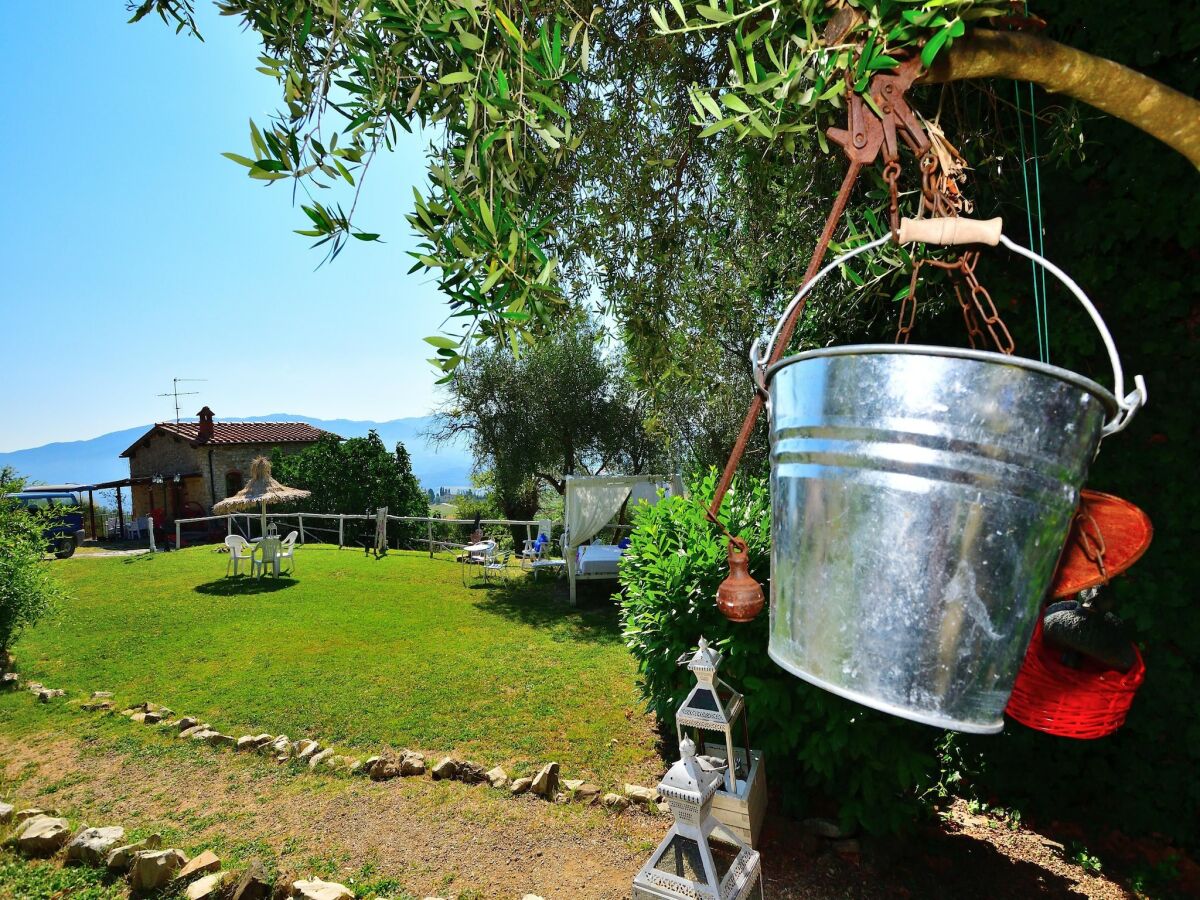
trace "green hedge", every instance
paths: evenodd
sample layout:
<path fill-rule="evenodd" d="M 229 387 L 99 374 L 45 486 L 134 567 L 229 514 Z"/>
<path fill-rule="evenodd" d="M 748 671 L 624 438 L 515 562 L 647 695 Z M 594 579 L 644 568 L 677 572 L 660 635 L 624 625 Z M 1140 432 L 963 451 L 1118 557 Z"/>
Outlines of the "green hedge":
<path fill-rule="evenodd" d="M 813 687 L 783 671 L 767 657 L 767 612 L 750 624 L 736 625 L 726 620 L 715 607 L 716 589 L 726 574 L 726 541 L 706 519 L 705 509 L 714 492 L 715 473 L 690 484 L 691 498 L 669 498 L 639 513 L 621 573 L 624 637 L 640 665 L 643 689 L 651 710 L 673 731 L 675 710 L 695 681 L 688 671 L 674 662 L 703 635 L 726 655 L 721 675 L 745 693 L 752 743 L 765 752 L 768 782 L 780 791 L 786 809 L 795 814 L 824 813 L 836 808 L 844 827 L 860 827 L 873 832 L 901 831 L 921 811 L 914 799 L 937 780 L 944 733 L 870 710 Z M 720 516 L 728 529 L 748 540 L 752 574 L 765 585 L 769 574 L 770 504 L 766 479 L 741 478 L 727 496 Z"/>

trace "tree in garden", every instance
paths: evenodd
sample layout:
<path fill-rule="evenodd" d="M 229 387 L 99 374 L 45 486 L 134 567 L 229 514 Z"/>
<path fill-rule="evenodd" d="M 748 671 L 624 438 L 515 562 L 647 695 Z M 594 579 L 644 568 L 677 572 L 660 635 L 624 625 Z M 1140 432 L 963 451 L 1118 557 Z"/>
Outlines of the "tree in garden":
<path fill-rule="evenodd" d="M 588 284 L 604 284 L 603 261 L 583 253 L 588 200 L 603 199 L 608 186 L 574 158 L 605 133 L 588 125 L 623 90 L 645 90 L 649 115 L 673 125 L 683 110 L 700 129 L 673 130 L 678 152 L 641 161 L 657 173 L 661 188 L 679 193 L 692 152 L 707 139 L 727 133 L 740 142 L 793 155 L 825 144 L 824 127 L 842 121 L 848 95 L 868 97 L 871 75 L 894 69 L 904 57 L 919 57 L 928 81 L 947 82 L 996 76 L 1025 78 L 1126 119 L 1200 164 L 1200 103 L 1129 69 L 1037 36 L 1003 31 L 1016 18 L 1000 0 L 861 0 L 845 3 L 728 0 L 714 5 L 677 0 L 658 6 L 629 1 L 591 9 L 564 3 L 380 0 L 216 0 L 217 9 L 258 33 L 263 41 L 262 71 L 279 83 L 284 105 L 266 126 L 251 128 L 251 155 L 228 154 L 259 181 L 299 181 L 313 199 L 301 204 L 309 225 L 300 231 L 336 257 L 351 237 L 370 242 L 379 236 L 353 224 L 354 206 L 315 198 L 340 182 L 356 197 L 372 158 L 415 122 L 438 126 L 443 136 L 430 157 L 430 194 L 417 197 L 411 221 L 424 240 L 416 265 L 434 272 L 464 330 L 435 341 L 438 363 L 448 372 L 458 365 L 463 347 L 477 341 L 523 341 L 562 324 L 573 302 L 587 295 Z M 179 30 L 197 34 L 193 0 L 129 0 L 135 21 L 155 12 Z M 621 321 L 636 325 L 638 310 L 610 295 Z M 664 74 L 658 56 L 679 65 Z M 665 91 L 650 80 L 668 74 Z"/>
<path fill-rule="evenodd" d="M 52 525 L 53 511 L 28 508 L 15 500 L 7 499 L 3 495 L 21 490 L 23 482 L 10 467 L 3 467 L 0 471 L 0 653 L 8 652 L 24 628 L 33 626 L 64 597 L 62 589 L 51 573 L 46 554 L 48 544 L 43 532 Z"/>
<path fill-rule="evenodd" d="M 546 485 L 563 494 L 566 476 L 608 473 L 636 474 L 647 471 L 654 459 L 655 445 L 643 426 L 644 413 L 619 361 L 603 349 L 598 328 L 581 322 L 578 327 L 544 338 L 517 357 L 506 347 L 480 347 L 449 379 L 450 398 L 438 414 L 437 440 L 450 441 L 464 437 L 470 442 L 478 469 L 488 471 L 493 494 L 508 519 L 532 519 L 540 505 L 540 485 Z"/>
<path fill-rule="evenodd" d="M 373 429 L 367 437 L 344 440 L 329 434 L 315 443 L 294 454 L 274 454 L 272 466 L 277 478 L 290 485 L 311 491 L 311 497 L 295 505 L 299 510 L 326 513 L 362 514 L 380 507 L 387 507 L 390 515 L 409 516 L 429 516 L 428 497 L 412 472 L 410 456 L 401 442 L 390 453 Z M 401 529 L 401 542 L 407 544 L 423 532 L 417 525 L 403 525 Z"/>
<path fill-rule="evenodd" d="M 22 491 L 26 484 L 26 479 L 13 467 L 9 465 L 0 466 L 0 487 L 3 493 L 14 493 Z"/>

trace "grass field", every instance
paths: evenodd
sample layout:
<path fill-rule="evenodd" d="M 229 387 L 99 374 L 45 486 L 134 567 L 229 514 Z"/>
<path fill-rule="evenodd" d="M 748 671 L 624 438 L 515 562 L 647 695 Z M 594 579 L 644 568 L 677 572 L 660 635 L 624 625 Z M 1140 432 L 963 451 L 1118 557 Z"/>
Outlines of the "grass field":
<path fill-rule="evenodd" d="M 127 895 L 124 885 L 101 870 L 87 867 L 62 867 L 49 862 L 29 862 L 8 848 L 0 850 L 0 897 L 16 900 L 57 900 L 68 897 L 72 900 L 116 900 Z"/>
<path fill-rule="evenodd" d="M 152 556 L 72 560 L 50 563 L 74 596 L 66 610 L 25 635 L 15 650 L 22 675 L 71 692 L 67 698 L 40 704 L 25 690 L 0 695 L 0 801 L 56 809 L 72 824 L 121 825 L 133 841 L 155 833 L 190 856 L 212 849 L 234 873 L 259 860 L 272 873 L 294 872 L 347 884 L 361 900 L 412 900 L 433 895 L 461 900 L 510 900 L 528 894 L 577 900 L 627 899 L 631 877 L 669 827 L 669 816 L 635 808 L 618 815 L 600 806 L 562 803 L 425 776 L 375 783 L 176 739 L 173 729 L 141 726 L 118 714 L 84 713 L 74 701 L 95 689 L 113 690 L 122 705 L 149 699 L 202 718 L 234 736 L 255 730 L 311 737 L 363 757 L 388 745 L 460 755 L 522 776 L 547 759 L 561 762 L 564 777 L 586 777 L 611 790 L 625 780 L 650 785 L 662 771 L 653 730 L 636 694 L 634 665 L 620 642 L 611 603 L 576 612 L 554 597 L 550 585 L 527 585 L 518 574 L 509 589 L 464 586 L 456 563 L 396 552 L 377 562 L 356 552 L 308 546 L 299 551 L 299 578 L 261 582 L 223 578 L 226 558 L 205 547 Z M 987 884 L 993 896 L 1128 896 L 1119 885 L 1050 852 L 1047 836 L 976 815 L 960 800 L 949 824 L 931 823 L 898 855 L 889 840 L 885 867 L 813 849 L 797 825 L 769 811 L 763 857 L 767 900 L 830 900 L 847 896 L 974 896 Z M 0 846 L 0 900 L 115 900 L 129 896 L 123 880 L 100 871 L 26 859 Z"/>
<path fill-rule="evenodd" d="M 389 746 L 450 753 L 518 772 L 554 758 L 569 777 L 588 777 L 609 785 L 659 772 L 655 735 L 637 694 L 634 664 L 620 640 L 615 611 L 609 602 L 581 612 L 552 597 L 550 584 L 532 585 L 516 574 L 504 588 L 463 585 L 458 564 L 419 553 L 393 553 L 378 561 L 356 552 L 311 546 L 299 549 L 296 579 L 224 578 L 226 557 L 205 546 L 151 556 L 68 560 L 52 564 L 72 597 L 62 612 L 25 634 L 14 649 L 24 678 L 67 689 L 74 697 L 95 690 L 114 690 L 120 703 L 153 700 L 235 735 L 261 731 L 311 737 L 362 756 Z M 46 708 L 23 695 L 0 699 L 0 723 L 8 734 L 31 733 L 46 728 Z"/>

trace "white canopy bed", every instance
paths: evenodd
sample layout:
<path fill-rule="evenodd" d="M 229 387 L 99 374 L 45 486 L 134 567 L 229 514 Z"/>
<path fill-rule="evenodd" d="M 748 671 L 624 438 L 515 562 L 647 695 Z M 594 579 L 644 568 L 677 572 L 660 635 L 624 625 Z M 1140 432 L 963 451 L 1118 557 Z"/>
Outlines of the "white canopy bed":
<path fill-rule="evenodd" d="M 639 476 L 611 476 L 567 477 L 564 501 L 564 527 L 562 546 L 570 588 L 570 603 L 576 604 L 576 583 L 580 580 L 616 579 L 623 550 L 614 544 L 587 543 L 609 525 L 627 503 L 631 509 L 643 500 L 652 505 L 658 502 L 660 489 L 666 496 L 683 495 L 683 485 L 679 475 L 643 475 Z"/>

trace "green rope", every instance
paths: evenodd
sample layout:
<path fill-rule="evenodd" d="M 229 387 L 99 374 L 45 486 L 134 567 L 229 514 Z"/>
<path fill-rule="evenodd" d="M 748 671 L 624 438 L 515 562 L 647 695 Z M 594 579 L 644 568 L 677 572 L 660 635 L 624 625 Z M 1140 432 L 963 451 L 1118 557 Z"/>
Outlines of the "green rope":
<path fill-rule="evenodd" d="M 1020 85 L 1014 81 L 1014 96 L 1017 113 L 1021 167 L 1024 187 L 1026 216 L 1030 248 L 1036 251 L 1038 243 L 1037 236 L 1040 232 L 1040 226 L 1035 233 L 1028 168 L 1028 157 L 1024 125 Z M 1048 362 L 1048 341 L 1043 328 L 1043 312 L 1044 298 L 1038 276 L 1038 264 L 1030 260 L 1038 346 L 1038 359 L 1043 362 Z M 1039 199 L 1039 227 L 1040 225 L 1040 197 Z"/>
<path fill-rule="evenodd" d="M 1027 153 L 1024 126 L 1020 84 L 1014 81 L 1014 93 L 1017 116 L 1029 244 L 1030 249 L 1044 257 L 1044 233 L 1042 208 L 1035 94 L 1033 84 L 1029 83 L 1029 107 L 1032 154 Z M 1038 345 L 1038 357 L 1040 361 L 1049 363 L 1049 330 L 1046 276 L 1044 268 L 1030 260 Z M 1037 209 L 1037 221 L 1035 229 L 1028 171 L 1031 154 L 1034 173 L 1034 193 Z M 1028 2 L 1024 6 L 1024 13 L 1028 17 Z"/>
<path fill-rule="evenodd" d="M 1042 207 L 1042 194 L 1040 180 L 1040 168 L 1037 120 L 1034 85 L 1029 83 L 1033 168 L 1034 166 L 1035 195 L 1037 206 L 1037 234 L 1039 255 L 1045 257 L 1044 236 L 1045 231 Z M 1041 311 L 1042 319 L 1041 330 L 1044 335 L 1045 347 L 1045 355 L 1042 361 L 1049 362 L 1050 341 L 1049 336 L 1048 305 L 1046 279 L 1046 269 L 1038 265 L 1038 275 L 1040 279 Z"/>

